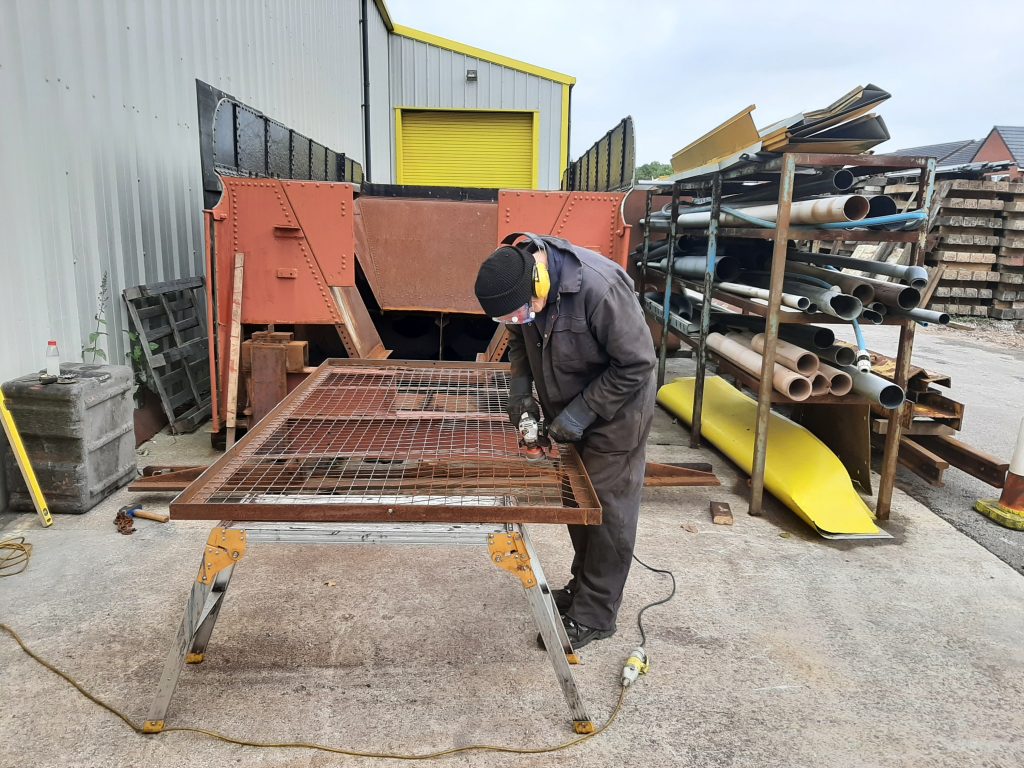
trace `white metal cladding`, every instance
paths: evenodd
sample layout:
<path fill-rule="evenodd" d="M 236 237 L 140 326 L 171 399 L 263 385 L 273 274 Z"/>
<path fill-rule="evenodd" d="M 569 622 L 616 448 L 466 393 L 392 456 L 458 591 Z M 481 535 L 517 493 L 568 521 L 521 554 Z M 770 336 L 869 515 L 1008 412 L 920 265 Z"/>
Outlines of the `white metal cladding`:
<path fill-rule="evenodd" d="M 369 22 L 368 29 L 368 46 L 371 119 L 370 123 L 371 181 L 378 183 L 390 183 L 394 181 L 392 158 L 394 142 L 394 121 L 390 101 L 389 62 L 389 32 L 373 3 L 367 0 Z"/>
<path fill-rule="evenodd" d="M 391 107 L 539 110 L 540 114 L 539 161 L 539 187 L 543 189 L 558 189 L 561 179 L 561 112 L 562 84 L 546 79 L 398 35 L 391 35 Z M 477 69 L 477 82 L 466 81 L 466 69 Z"/>
<path fill-rule="evenodd" d="M 111 362 L 124 362 L 126 320 L 120 296 L 122 287 L 204 273 L 202 202 L 195 80 L 201 79 L 314 139 L 362 161 L 360 0 L 265 0 L 257 5 L 246 0 L 110 0 L 86 3 L 33 0 L 0 0 L 0 226 L 3 232 L 0 287 L 0 381 L 42 367 L 47 338 L 58 339 L 64 360 L 78 360 L 92 326 L 102 273 L 110 277 L 107 353 Z M 375 111 L 391 113 L 384 96 Z M 378 14 L 373 2 L 366 3 L 372 19 Z"/>

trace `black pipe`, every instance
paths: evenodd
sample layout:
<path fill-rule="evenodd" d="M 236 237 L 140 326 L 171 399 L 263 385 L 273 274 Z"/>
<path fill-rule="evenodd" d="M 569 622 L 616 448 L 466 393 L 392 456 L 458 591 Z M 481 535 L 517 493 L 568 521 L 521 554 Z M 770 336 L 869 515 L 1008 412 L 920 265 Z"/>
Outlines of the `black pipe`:
<path fill-rule="evenodd" d="M 360 21 L 361 29 L 363 91 L 363 104 L 364 162 L 364 181 L 372 181 L 371 168 L 370 107 L 370 81 L 368 43 L 368 35 L 367 0 L 361 0 L 361 17 Z"/>

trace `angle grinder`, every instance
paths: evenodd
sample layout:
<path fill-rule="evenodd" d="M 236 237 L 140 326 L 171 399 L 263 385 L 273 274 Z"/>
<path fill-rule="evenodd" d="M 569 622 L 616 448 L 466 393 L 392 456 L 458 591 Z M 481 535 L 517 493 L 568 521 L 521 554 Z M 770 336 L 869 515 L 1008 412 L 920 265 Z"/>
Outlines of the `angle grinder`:
<path fill-rule="evenodd" d="M 528 461 L 534 463 L 544 461 L 547 457 L 544 445 L 550 443 L 543 434 L 542 425 L 530 413 L 524 412 L 520 419 L 518 427 L 520 440 Z"/>

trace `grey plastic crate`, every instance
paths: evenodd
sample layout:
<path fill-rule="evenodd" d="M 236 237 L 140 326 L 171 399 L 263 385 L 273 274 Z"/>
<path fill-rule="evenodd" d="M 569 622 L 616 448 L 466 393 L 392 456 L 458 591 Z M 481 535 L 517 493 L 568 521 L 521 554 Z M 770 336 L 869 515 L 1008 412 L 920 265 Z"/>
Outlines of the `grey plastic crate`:
<path fill-rule="evenodd" d="M 37 374 L 30 374 L 2 384 L 3 393 L 25 445 L 27 453 L 52 512 L 83 513 L 136 476 L 136 462 L 133 417 L 133 377 L 130 367 L 61 363 L 61 374 L 75 373 L 78 377 L 70 383 L 41 384 Z M 5 465 L 11 510 L 34 510 L 31 498 L 12 454 L 8 453 Z"/>

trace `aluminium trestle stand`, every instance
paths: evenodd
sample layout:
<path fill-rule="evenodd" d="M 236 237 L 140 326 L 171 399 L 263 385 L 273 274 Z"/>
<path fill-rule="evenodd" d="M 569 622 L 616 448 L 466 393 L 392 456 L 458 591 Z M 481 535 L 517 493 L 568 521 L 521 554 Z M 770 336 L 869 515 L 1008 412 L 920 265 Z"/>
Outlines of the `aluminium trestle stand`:
<path fill-rule="evenodd" d="M 537 625 L 572 715 L 575 732 L 583 734 L 594 732 L 595 727 L 581 699 L 570 665 L 578 662 L 559 616 L 535 551 L 523 524 L 476 524 L 398 523 L 390 524 L 335 523 L 277 523 L 233 522 L 214 528 L 210 535 L 176 638 L 168 654 L 144 730 L 150 734 L 164 730 L 165 717 L 184 663 L 200 663 L 203 659 L 236 565 L 252 542 L 359 544 L 381 544 L 486 545 L 493 564 L 517 576 L 522 584 Z"/>

